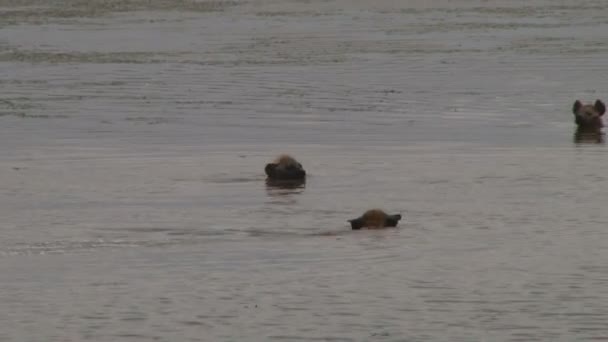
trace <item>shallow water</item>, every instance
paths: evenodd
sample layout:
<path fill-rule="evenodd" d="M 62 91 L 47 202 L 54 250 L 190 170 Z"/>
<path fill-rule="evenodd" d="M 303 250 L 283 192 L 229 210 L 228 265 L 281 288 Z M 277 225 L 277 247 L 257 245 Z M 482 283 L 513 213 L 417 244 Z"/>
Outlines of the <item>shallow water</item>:
<path fill-rule="evenodd" d="M 608 5 L 603 1 L 577 1 L 565 6 L 552 1 L 256 1 L 163 1 L 0 0 L 0 214 L 2 218 L 0 246 L 0 341 L 608 341 L 608 215 L 603 205 L 608 178 L 604 175 L 606 146 L 594 143 L 574 143 L 573 100 L 589 102 L 606 97 L 608 57 Z M 310 173 L 305 185 L 290 190 L 266 186 L 263 165 L 281 152 L 293 153 Z M 347 221 L 373 206 L 404 215 L 398 229 L 352 232 Z"/>

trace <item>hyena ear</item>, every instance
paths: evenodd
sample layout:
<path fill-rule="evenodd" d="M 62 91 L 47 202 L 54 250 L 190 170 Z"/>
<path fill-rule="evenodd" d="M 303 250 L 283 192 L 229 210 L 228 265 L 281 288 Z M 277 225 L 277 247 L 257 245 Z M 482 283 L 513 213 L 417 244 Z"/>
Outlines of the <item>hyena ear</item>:
<path fill-rule="evenodd" d="M 272 177 L 274 173 L 275 169 L 277 166 L 276 164 L 270 163 L 265 166 L 265 172 L 268 177 Z"/>
<path fill-rule="evenodd" d="M 606 109 L 605 104 L 599 99 L 595 101 L 594 107 L 600 116 L 601 116 L 605 113 Z"/>
<path fill-rule="evenodd" d="M 582 103 L 578 100 L 576 100 L 573 105 L 572 110 L 575 115 L 576 115 L 582 106 Z"/>
<path fill-rule="evenodd" d="M 386 219 L 386 226 L 391 227 L 396 227 L 399 221 L 400 221 L 402 217 L 400 214 L 397 214 L 393 215 L 388 215 Z"/>

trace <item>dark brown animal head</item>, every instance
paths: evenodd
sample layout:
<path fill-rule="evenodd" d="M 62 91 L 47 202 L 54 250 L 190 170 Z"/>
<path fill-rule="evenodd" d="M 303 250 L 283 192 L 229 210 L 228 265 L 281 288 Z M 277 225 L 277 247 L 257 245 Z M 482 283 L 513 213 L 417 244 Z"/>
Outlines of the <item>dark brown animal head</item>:
<path fill-rule="evenodd" d="M 294 158 L 288 155 L 280 155 L 274 162 L 268 163 L 265 167 L 265 172 L 269 179 L 274 180 L 303 180 L 306 176 L 306 172 L 300 163 Z"/>
<path fill-rule="evenodd" d="M 379 209 L 372 209 L 367 211 L 361 216 L 357 218 L 349 220 L 347 221 L 350 223 L 353 230 L 357 230 L 365 227 L 366 228 L 375 229 L 387 227 L 396 227 L 399 221 L 403 217 L 399 214 L 390 215 Z"/>
<path fill-rule="evenodd" d="M 575 117 L 575 122 L 579 129 L 587 131 L 599 131 L 603 126 L 602 116 L 603 116 L 606 110 L 605 104 L 602 101 L 598 99 L 593 105 L 589 104 L 583 105 L 578 99 L 573 105 L 572 111 Z"/>

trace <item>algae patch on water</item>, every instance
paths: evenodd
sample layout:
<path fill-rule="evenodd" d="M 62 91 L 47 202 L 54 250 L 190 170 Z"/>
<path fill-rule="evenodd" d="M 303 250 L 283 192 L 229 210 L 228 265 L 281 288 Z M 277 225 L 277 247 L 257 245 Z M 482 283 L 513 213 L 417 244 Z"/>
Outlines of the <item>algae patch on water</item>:
<path fill-rule="evenodd" d="M 30 99 L 24 98 L 18 98 L 16 99 L 0 99 L 0 117 L 12 116 L 22 118 L 40 118 L 44 119 L 59 118 L 67 118 L 67 115 L 52 114 L 40 114 L 32 113 L 32 110 L 36 108 L 31 102 L 30 104 Z"/>
<path fill-rule="evenodd" d="M 59 0 L 52 1 L 36 0 L 17 1 L 19 0 L 0 0 L 0 22 L 13 21 L 29 21 L 38 19 L 51 18 L 96 17 L 107 15 L 111 13 L 138 11 L 160 11 L 164 10 L 198 12 L 213 12 L 222 11 L 228 8 L 233 7 L 241 3 L 236 1 L 229 0 L 225 1 L 220 0 L 210 1 L 176 0 Z"/>
<path fill-rule="evenodd" d="M 0 62 L 6 62 L 11 61 L 33 63 L 51 63 L 55 64 L 60 63 L 119 63 L 124 64 L 129 63 L 163 63 L 167 61 L 167 58 L 178 55 L 179 53 L 134 52 L 60 52 L 33 50 L 10 49 L 0 53 Z"/>

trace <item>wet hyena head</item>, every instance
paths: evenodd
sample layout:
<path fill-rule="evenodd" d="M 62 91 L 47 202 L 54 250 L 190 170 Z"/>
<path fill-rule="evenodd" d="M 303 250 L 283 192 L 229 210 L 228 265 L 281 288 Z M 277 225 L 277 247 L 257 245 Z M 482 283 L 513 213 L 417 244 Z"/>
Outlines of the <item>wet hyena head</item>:
<path fill-rule="evenodd" d="M 380 209 L 372 209 L 367 211 L 361 216 L 357 218 L 349 220 L 347 221 L 350 223 L 353 230 L 357 230 L 363 228 L 368 228 L 375 229 L 387 227 L 396 227 L 399 221 L 402 217 L 401 214 L 390 215 Z"/>
<path fill-rule="evenodd" d="M 306 172 L 303 167 L 301 163 L 291 156 L 287 155 L 281 155 L 272 162 L 273 163 L 268 163 L 265 168 L 265 172 L 269 179 L 280 180 L 300 180 L 306 178 Z"/>
<path fill-rule="evenodd" d="M 572 110 L 575 117 L 575 122 L 579 129 L 600 130 L 603 126 L 602 117 L 606 110 L 605 104 L 599 99 L 593 104 L 587 104 L 583 105 L 578 99 L 573 105 L 573 109 Z"/>

